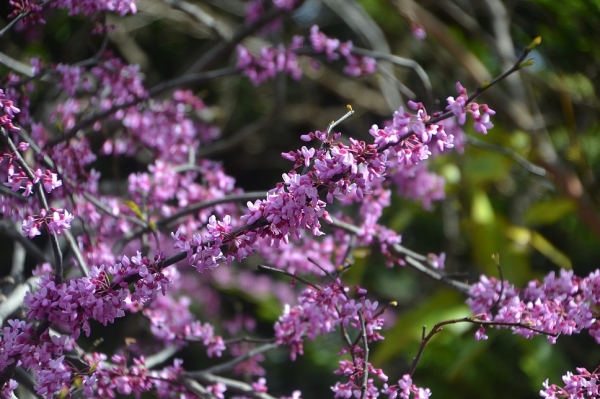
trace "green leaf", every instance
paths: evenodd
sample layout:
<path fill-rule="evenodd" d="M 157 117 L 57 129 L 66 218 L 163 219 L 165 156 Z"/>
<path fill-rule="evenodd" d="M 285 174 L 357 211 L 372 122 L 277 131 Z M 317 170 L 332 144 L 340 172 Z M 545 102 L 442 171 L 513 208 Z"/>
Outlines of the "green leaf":
<path fill-rule="evenodd" d="M 576 203 L 572 199 L 562 198 L 547 201 L 534 203 L 526 212 L 524 216 L 524 222 L 528 225 L 545 225 L 554 224 L 576 210 Z"/>
<path fill-rule="evenodd" d="M 135 202 L 131 201 L 125 201 L 124 204 L 134 212 L 139 219 L 144 220 L 143 215 L 139 207 Z"/>
<path fill-rule="evenodd" d="M 415 355 L 421 341 L 422 331 L 422 326 L 427 326 L 427 333 L 437 322 L 471 315 L 470 311 L 464 302 L 464 296 L 454 291 L 445 289 L 430 296 L 419 306 L 401 315 L 399 322 L 386 333 L 386 339 L 379 344 L 373 353 L 372 360 L 373 364 L 381 364 L 409 351 L 408 358 Z M 459 335 L 472 326 L 465 323 L 446 326 L 442 332 L 436 335 L 433 340 L 443 339 L 445 334 Z"/>
<path fill-rule="evenodd" d="M 572 269 L 571 259 L 562 252 L 543 236 L 537 232 L 524 227 L 512 226 L 506 230 L 507 236 L 515 242 L 521 245 L 529 245 L 538 251 L 553 263 L 562 268 L 568 270 Z"/>
<path fill-rule="evenodd" d="M 494 211 L 490 201 L 486 193 L 482 190 L 476 190 L 473 196 L 471 210 L 471 216 L 472 220 L 476 223 L 483 224 L 490 224 L 494 222 Z"/>
<path fill-rule="evenodd" d="M 475 184 L 498 181 L 504 178 L 512 166 L 513 161 L 509 158 L 503 155 L 491 152 L 489 150 L 483 151 L 471 151 L 468 158 L 465 158 L 465 177 L 471 182 Z"/>
<path fill-rule="evenodd" d="M 273 321 L 277 320 L 282 313 L 282 305 L 275 297 L 270 297 L 266 299 L 258 302 L 256 312 L 258 316 L 261 320 L 269 321 Z"/>

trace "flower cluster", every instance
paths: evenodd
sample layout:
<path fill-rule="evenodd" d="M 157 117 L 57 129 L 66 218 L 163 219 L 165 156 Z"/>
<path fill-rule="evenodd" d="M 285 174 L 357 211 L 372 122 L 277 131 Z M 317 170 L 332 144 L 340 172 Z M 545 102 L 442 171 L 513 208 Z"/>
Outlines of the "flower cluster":
<path fill-rule="evenodd" d="M 486 320 L 501 323 L 517 323 L 521 326 L 512 326 L 514 333 L 529 338 L 542 333 L 547 334 L 549 341 L 555 343 L 558 335 L 562 334 L 569 335 L 578 333 L 585 329 L 600 343 L 600 324 L 596 319 L 592 308 L 600 304 L 600 271 L 596 271 L 583 278 L 575 276 L 572 271 L 561 270 L 560 275 L 556 276 L 554 272 L 545 277 L 543 282 L 535 281 L 530 282 L 527 288 L 521 292 L 507 282 L 502 282 L 496 279 L 482 276 L 479 282 L 473 285 L 470 292 L 471 296 L 467 302 L 474 313 Z M 477 331 L 477 338 L 482 340 L 486 338 L 483 327 Z"/>
<path fill-rule="evenodd" d="M 50 2 L 50 6 L 63 9 L 69 10 L 69 15 L 83 14 L 84 15 L 93 15 L 102 12 L 114 12 L 123 16 L 127 14 L 133 14 L 137 12 L 136 4 L 138 0 L 104 0 L 100 1 L 94 0 L 58 0 Z M 22 20 L 27 24 L 45 24 L 46 21 L 41 17 L 42 8 L 37 0 L 10 0 L 9 3 L 13 10 L 7 17 L 14 18 L 20 15 L 27 14 Z"/>
<path fill-rule="evenodd" d="M 91 69 L 91 74 L 96 81 L 97 86 L 99 90 L 98 97 L 91 101 L 97 104 L 101 110 L 105 110 L 109 108 L 131 102 L 137 99 L 143 99 L 147 97 L 147 91 L 143 85 L 139 66 L 123 64 L 119 59 L 107 54 L 104 61 L 99 65 Z M 124 115 L 117 113 L 116 117 L 119 119 Z"/>
<path fill-rule="evenodd" d="M 90 366 L 90 373 L 80 373 L 85 397 L 94 398 L 115 398 L 124 395 L 134 395 L 139 396 L 147 392 L 154 392 L 158 398 L 165 399 L 176 397 L 184 399 L 196 399 L 197 395 L 191 392 L 180 383 L 179 379 L 183 371 L 182 360 L 174 359 L 173 364 L 161 370 L 151 370 L 147 367 L 143 356 L 136 358 L 129 362 L 127 357 L 122 355 L 113 355 L 108 363 L 105 355 L 97 353 L 92 353 L 89 360 Z"/>
<path fill-rule="evenodd" d="M 259 241 L 257 251 L 265 260 L 269 264 L 275 267 L 286 270 L 291 273 L 309 273 L 322 276 L 323 272 L 315 263 L 328 272 L 334 272 L 337 265 L 342 264 L 349 237 L 338 230 L 336 237 L 329 235 L 317 238 L 305 232 L 301 232 L 301 239 L 291 237 L 289 245 L 282 245 L 276 248 L 270 246 L 268 242 L 264 241 Z"/>
<path fill-rule="evenodd" d="M 63 353 L 73 349 L 75 345 L 75 340 L 67 335 L 60 336 L 50 335 L 47 331 L 36 340 L 32 339 L 35 335 L 33 324 L 18 320 L 9 320 L 9 326 L 3 328 L 3 336 L 0 342 L 0 370 L 4 370 L 18 359 L 19 366 L 36 371 L 37 377 L 37 393 L 48 398 L 53 397 L 55 392 L 60 392 L 64 386 L 68 385 L 72 376 L 70 366 L 64 363 L 65 357 Z M 11 382 L 1 393 L 9 395 L 4 397 L 10 397 L 10 388 L 15 385 Z"/>
<path fill-rule="evenodd" d="M 261 15 L 265 12 L 265 8 L 267 1 L 263 0 L 252 0 L 247 2 L 245 13 L 245 19 L 247 24 L 253 23 L 259 19 Z M 288 12 L 293 10 L 300 2 L 297 0 L 272 0 L 273 6 Z M 283 24 L 281 18 L 276 18 L 269 23 L 260 30 L 264 33 L 279 30 Z"/>
<path fill-rule="evenodd" d="M 106 111 L 114 107 L 121 107 L 125 104 L 133 104 L 146 98 L 147 92 L 142 83 L 142 79 L 139 70 L 139 66 L 126 65 L 109 53 L 105 53 L 100 63 L 92 68 L 89 74 L 84 74 L 81 67 L 63 65 L 59 65 L 55 68 L 62 77 L 59 86 L 70 94 L 81 88 L 93 95 L 87 100 L 71 97 L 58 104 L 56 111 L 52 113 L 51 118 L 59 123 L 65 129 L 70 130 L 75 127 L 75 122 L 80 119 L 80 114 L 88 110 L 89 105 L 100 111 Z M 112 119 L 122 120 L 124 116 L 124 111 L 120 110 L 113 115 Z M 101 126 L 101 122 L 96 122 L 93 127 L 98 131 Z"/>
<path fill-rule="evenodd" d="M 39 5 L 34 3 L 29 0 L 9 0 L 9 5 L 13 7 L 13 11 L 8 15 L 8 18 L 14 18 L 22 14 L 28 13 L 24 20 L 25 23 L 34 24 L 38 23 L 43 24 L 45 23 L 44 19 L 41 16 L 42 7 Z"/>
<path fill-rule="evenodd" d="M 109 279 L 104 267 L 93 267 L 89 278 L 72 279 L 62 284 L 55 284 L 54 277 L 47 274 L 39 279 L 40 290 L 33 294 L 28 294 L 25 300 L 25 305 L 29 307 L 27 316 L 38 320 L 46 319 L 51 322 L 59 325 L 76 338 L 78 337 L 82 328 L 88 336 L 90 332 L 89 318 L 93 318 L 105 324 L 113 322 L 115 318 L 124 316 L 124 301 L 128 293 L 122 286 L 118 289 L 112 289 Z M 72 306 L 71 300 L 79 304 L 76 308 Z"/>
<path fill-rule="evenodd" d="M 43 171 L 39 168 L 33 171 L 32 171 L 34 178 L 32 182 L 27 175 L 19 166 L 14 163 L 10 154 L 4 154 L 5 157 L 9 157 L 8 174 L 8 182 L 5 182 L 4 185 L 11 188 L 11 191 L 16 192 L 24 188 L 23 195 L 26 197 L 33 194 L 33 188 L 34 184 L 41 183 L 47 193 L 51 193 L 55 189 L 62 186 L 62 181 L 58 179 L 58 175 L 48 170 Z M 21 143 L 18 148 L 22 150 L 27 148 L 27 143 Z"/>
<path fill-rule="evenodd" d="M 253 253 L 252 246 L 256 240 L 235 240 L 229 251 L 225 253 L 220 249 L 227 246 L 232 242 L 232 238 L 229 234 L 232 230 L 230 215 L 225 216 L 223 221 L 217 221 L 214 215 L 209 219 L 208 227 L 209 233 L 204 239 L 200 233 L 194 233 L 191 238 L 179 230 L 171 236 L 176 240 L 174 247 L 182 250 L 187 251 L 189 264 L 195 267 L 199 273 L 207 270 L 211 270 L 217 267 L 219 261 L 226 261 L 230 266 L 234 259 L 240 260 Z"/>
<path fill-rule="evenodd" d="M 19 131 L 19 128 L 13 124 L 13 120 L 16 114 L 20 113 L 20 109 L 15 106 L 12 100 L 7 99 L 6 95 L 4 90 L 0 89 L 0 107 L 3 111 L 3 115 L 0 115 L 0 127 L 7 129 L 9 131 Z"/>
<path fill-rule="evenodd" d="M 405 374 L 399 381 L 398 379 L 398 384 L 394 386 L 389 386 L 385 385 L 382 393 L 389 395 L 389 399 L 395 399 L 399 397 L 401 399 L 410 399 L 411 395 L 414 395 L 414 399 L 428 399 L 431 395 L 431 391 L 427 388 L 421 388 L 417 386 L 412 382 L 412 378 L 409 374 Z"/>
<path fill-rule="evenodd" d="M 434 144 L 441 153 L 447 148 L 453 148 L 453 136 L 446 133 L 443 125 L 435 124 L 429 122 L 431 118 L 422 103 L 416 103 L 409 100 L 408 104 L 412 109 L 417 111 L 416 115 L 404 111 L 403 107 L 394 113 L 391 124 L 387 125 L 382 129 L 375 125 L 372 126 L 369 132 L 375 139 L 374 141 L 378 148 L 393 148 L 392 154 L 396 159 L 398 165 L 415 165 L 424 160 L 428 159 L 431 154 L 428 144 Z"/>
<path fill-rule="evenodd" d="M 275 77 L 278 72 L 288 73 L 293 79 L 298 80 L 302 77 L 302 71 L 299 66 L 296 53 L 302 49 L 304 42 L 304 37 L 294 36 L 288 49 L 281 45 L 276 48 L 263 46 L 258 57 L 254 56 L 247 48 L 241 45 L 237 45 L 237 68 L 256 85 Z M 342 58 L 346 61 L 344 71 L 348 76 L 359 77 L 371 74 L 376 71 L 376 62 L 373 58 L 360 56 L 352 53 L 353 45 L 351 41 L 342 44 L 338 39 L 330 38 L 320 31 L 316 25 L 311 28 L 310 41 L 312 48 L 316 54 L 325 54 L 329 62 Z"/>
<path fill-rule="evenodd" d="M 214 335 L 214 327 L 207 323 L 202 324 L 194 318 L 189 309 L 191 301 L 188 297 L 179 298 L 177 301 L 170 297 L 164 296 L 159 296 L 147 307 L 143 309 L 143 314 L 151 321 L 151 331 L 156 338 L 166 342 L 179 341 L 180 344 L 182 340 L 193 341 L 199 340 L 208 348 L 207 353 L 209 357 L 215 356 L 220 357 L 222 353 L 226 348 L 224 343 L 222 337 Z"/>
<path fill-rule="evenodd" d="M 73 66 L 66 64 L 59 64 L 54 68 L 58 73 L 62 75 L 61 81 L 57 86 L 64 90 L 71 98 L 75 95 L 78 88 L 82 84 L 85 89 L 89 90 L 91 89 L 89 79 L 82 80 L 82 76 L 81 76 L 84 71 L 84 67 Z"/>
<path fill-rule="evenodd" d="M 351 348 L 352 360 L 343 360 L 339 361 L 339 367 L 333 374 L 346 376 L 349 380 L 345 383 L 337 382 L 331 389 L 335 394 L 334 398 L 343 397 L 341 398 L 360 397 L 362 389 L 365 368 L 364 357 L 364 350 L 360 347 L 355 345 Z M 373 383 L 373 379 L 368 377 L 365 392 L 365 398 L 373 399 L 379 397 L 379 389 Z M 388 378 L 381 369 L 373 367 L 368 361 L 366 365 L 367 372 L 371 375 L 376 375 L 380 381 L 388 382 Z"/>
<path fill-rule="evenodd" d="M 398 168 L 396 172 L 392 174 L 392 178 L 400 194 L 406 198 L 421 201 L 424 209 L 432 209 L 432 205 L 435 201 L 439 201 L 445 199 L 445 193 L 444 188 L 445 182 L 444 178 L 428 170 L 426 164 L 422 163 L 417 165 L 412 165 L 402 168 Z"/>
<path fill-rule="evenodd" d="M 562 399 L 597 398 L 600 394 L 600 386 L 598 383 L 600 376 L 597 369 L 591 372 L 584 368 L 577 368 L 577 374 L 569 372 L 564 376 L 562 378 L 565 385 L 562 387 L 554 384 L 550 384 L 547 379 L 543 384 L 545 389 L 540 391 L 540 396 L 544 398 L 553 399 Z"/>
<path fill-rule="evenodd" d="M 11 321 L 10 326 L 4 329 L 3 339 L 0 343 L 0 370 L 15 362 L 15 356 L 19 356 L 20 365 L 36 372 L 38 383 L 38 393 L 47 397 L 52 397 L 54 393 L 62 390 L 72 378 L 74 370 L 64 358 L 63 351 L 72 349 L 82 330 L 89 336 L 90 332 L 90 320 L 95 320 L 105 325 L 124 315 L 130 303 L 143 303 L 154 299 L 160 289 L 164 294 L 170 281 L 159 270 L 158 264 L 164 259 L 162 254 L 157 254 L 152 261 L 138 254 L 130 259 L 123 256 L 123 262 L 107 267 L 93 267 L 88 277 L 73 279 L 58 285 L 47 269 L 39 280 L 40 289 L 34 293 L 27 293 L 24 303 L 28 308 L 27 317 L 36 320 L 45 320 L 61 327 L 66 334 L 59 337 L 49 335 L 47 331 L 40 336 L 38 342 L 31 337 L 36 337 L 31 324 L 18 321 Z M 127 278 L 133 275 L 141 277 L 134 284 L 135 292 L 129 293 Z M 102 380 L 90 374 L 96 383 Z M 214 352 L 218 351 L 218 342 Z"/>
<path fill-rule="evenodd" d="M 93 0 L 59 0 L 53 3 L 54 8 L 55 7 L 69 10 L 70 15 L 80 14 L 87 15 L 95 14 L 101 12 L 113 12 L 123 16 L 127 14 L 132 14 L 137 12 L 136 4 L 137 0 L 105 0 L 101 1 Z"/>
<path fill-rule="evenodd" d="M 299 298 L 300 304 L 293 307 L 286 305 L 283 314 L 275 325 L 275 335 L 278 344 L 285 344 L 291 346 L 290 358 L 294 361 L 298 354 L 303 354 L 303 341 L 305 336 L 312 340 L 317 336 L 333 331 L 336 326 L 340 325 L 344 328 L 350 326 L 358 330 L 362 329 L 359 313 L 363 319 L 367 338 L 369 342 L 384 339 L 378 332 L 384 324 L 379 313 L 374 313 L 378 306 L 377 302 L 372 302 L 363 296 L 357 301 L 348 297 L 349 288 L 344 286 L 339 280 L 322 288 L 309 287 L 304 290 Z M 364 295 L 367 292 L 361 289 L 360 293 Z"/>
<path fill-rule="evenodd" d="M 464 125 L 466 121 L 466 114 L 470 113 L 473 117 L 475 121 L 474 126 L 475 131 L 483 134 L 487 134 L 487 129 L 491 129 L 494 125 L 490 122 L 490 116 L 495 115 L 495 111 L 489 108 L 486 104 L 480 105 L 474 102 L 468 102 L 467 90 L 458 81 L 456 84 L 456 89 L 459 94 L 457 98 L 450 96 L 447 99 L 448 105 L 446 109 L 452 112 L 457 118 L 460 125 Z"/>
<path fill-rule="evenodd" d="M 23 235 L 32 238 L 41 234 L 42 227 L 45 226 L 47 230 L 50 234 L 61 235 L 63 231 L 71 228 L 71 223 L 75 217 L 67 211 L 63 209 L 50 208 L 48 211 L 41 209 L 39 215 L 35 216 L 28 216 L 22 223 L 22 229 Z"/>
<path fill-rule="evenodd" d="M 266 370 L 259 364 L 265 360 L 265 355 L 259 354 L 248 359 L 238 364 L 234 367 L 233 372 L 236 375 L 242 376 L 247 376 L 251 375 L 256 376 L 266 376 Z M 242 356 L 246 355 L 251 348 L 248 347 L 248 345 L 241 344 L 234 344 L 229 347 L 231 355 L 236 356 Z"/>
<path fill-rule="evenodd" d="M 302 71 L 298 64 L 297 56 L 294 51 L 303 45 L 304 38 L 295 35 L 290 46 L 286 48 L 281 45 L 277 48 L 269 47 L 263 47 L 260 51 L 259 57 L 253 56 L 248 49 L 241 45 L 236 46 L 238 59 L 237 66 L 247 78 L 248 77 L 256 86 L 269 79 L 273 79 L 278 72 L 283 72 L 289 74 L 293 79 L 298 80 L 302 77 Z"/>
<path fill-rule="evenodd" d="M 248 211 L 240 219 L 249 228 L 236 231 L 235 238 L 231 219 L 213 220 L 208 227 L 211 231 L 205 238 L 197 232 L 190 238 L 180 230 L 172 236 L 177 240 L 175 247 L 187 251 L 189 262 L 200 271 L 217 267 L 219 260 L 225 260 L 229 265 L 234 259 L 240 260 L 255 252 L 257 237 L 268 237 L 268 244 L 277 248 L 280 243 L 289 243 L 291 237 L 300 238 L 302 230 L 307 230 L 316 236 L 323 235 L 319 218 L 332 222 L 325 206 L 336 199 L 347 205 L 353 202 L 366 203 L 370 209 L 365 215 L 373 215 L 366 218 L 362 238 L 367 244 L 373 241 L 373 235 L 380 233 L 387 238 L 382 241 L 383 248 L 400 241 L 399 237 L 375 224 L 390 194 L 381 187 L 390 170 L 402 171 L 407 166 L 416 168 L 431 155 L 428 144 L 435 143 L 435 150 L 440 152 L 453 147 L 453 136 L 445 133 L 444 125 L 429 123 L 430 119 L 422 103 L 409 102 L 416 114 L 406 113 L 402 107 L 395 113 L 392 122 L 381 130 L 376 124 L 369 131 L 376 141 L 373 145 L 350 138 L 350 145 L 338 141 L 341 135 L 317 131 L 300 137 L 307 142 L 317 139 L 322 143 L 319 149 L 303 147 L 299 150 L 282 153 L 282 157 L 294 163 L 293 170 L 283 175 L 283 182 L 268 192 L 266 199 L 248 203 Z M 434 183 L 424 188 L 413 183 L 413 191 L 409 191 L 411 186 L 399 184 L 409 197 L 414 191 L 414 197 L 423 200 L 426 206 L 433 200 L 441 198 L 441 181 L 423 172 Z M 418 181 L 413 174 L 407 172 L 405 179 L 398 182 Z M 365 201 L 365 196 L 375 194 L 374 201 Z M 299 173 L 298 168 L 306 169 L 307 173 Z M 397 177 L 404 172 L 396 172 Z"/>
<path fill-rule="evenodd" d="M 180 163 L 187 161 L 191 149 L 196 149 L 203 145 L 207 145 L 220 136 L 220 130 L 216 127 L 208 124 L 193 116 L 198 114 L 206 108 L 203 102 L 189 91 L 176 91 L 173 95 L 173 99 L 160 101 L 152 100 L 144 107 L 129 107 L 123 115 L 122 122 L 126 131 L 106 141 L 103 147 L 104 154 L 133 154 L 141 144 L 155 152 L 157 160 Z M 139 91 L 138 96 L 145 95 Z"/>
<path fill-rule="evenodd" d="M 325 53 L 329 62 L 343 57 L 347 64 L 344 68 L 344 72 L 348 75 L 354 77 L 359 77 L 371 74 L 376 71 L 376 62 L 373 58 L 356 55 L 352 53 L 353 43 L 349 41 L 342 43 L 337 39 L 328 37 L 321 31 L 317 25 L 311 26 L 310 41 L 313 48 L 317 54 Z"/>
<path fill-rule="evenodd" d="M 100 174 L 93 169 L 89 170 L 89 165 L 97 159 L 96 155 L 92 151 L 89 141 L 85 138 L 74 138 L 68 143 L 61 143 L 49 148 L 45 152 L 61 167 L 57 170 L 65 183 L 70 181 L 70 184 L 65 184 L 65 193 L 76 193 L 81 194 L 85 192 L 96 194 L 97 190 L 97 184 Z M 44 142 L 44 137 L 48 137 L 43 132 L 37 131 L 35 137 Z"/>

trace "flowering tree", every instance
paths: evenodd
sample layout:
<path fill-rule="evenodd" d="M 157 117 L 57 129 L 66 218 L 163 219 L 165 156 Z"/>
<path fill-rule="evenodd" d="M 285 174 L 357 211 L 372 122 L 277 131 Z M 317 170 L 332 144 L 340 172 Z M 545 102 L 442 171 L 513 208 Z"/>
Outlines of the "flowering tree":
<path fill-rule="evenodd" d="M 600 327 L 596 320 L 600 291 L 600 271 L 581 277 L 563 269 L 517 287 L 506 278 L 502 249 L 490 248 L 496 270 L 475 280 L 446 271 L 447 255 L 438 248 L 429 248 L 424 255 L 405 245 L 386 212 L 399 196 L 431 209 L 445 198 L 444 177 L 431 169 L 435 161 L 455 152 L 460 159 L 469 143 L 501 151 L 533 175 L 554 174 L 557 186 L 574 178 L 548 150 L 539 156 L 541 167 L 510 150 L 484 143 L 472 135 L 487 135 L 499 114 L 479 99 L 484 92 L 496 90 L 498 83 L 514 84 L 521 70 L 533 65 L 530 55 L 541 41 L 536 38 L 516 56 L 504 53 L 497 78 L 482 79 L 474 91 L 458 82 L 443 104 L 436 104 L 429 77 L 415 61 L 392 55 L 380 36 L 370 50 L 326 34 L 319 25 L 292 25 L 320 2 L 256 0 L 245 4 L 243 18 L 225 4 L 209 6 L 176 0 L 156 1 L 10 0 L 10 20 L 0 33 L 24 42 L 43 39 L 43 25 L 62 18 L 86 22 L 93 53 L 70 62 L 33 55 L 26 64 L 5 54 L 0 59 L 10 71 L 2 79 L 0 119 L 3 233 L 12 243 L 12 262 L 5 260 L 5 296 L 0 304 L 0 381 L 2 397 L 110 397 L 149 394 L 158 397 L 248 398 L 301 397 L 302 392 L 292 385 L 273 389 L 264 363 L 266 353 L 283 349 L 291 363 L 303 357 L 307 343 L 329 334 L 339 337 L 330 350 L 337 359 L 329 394 L 341 398 L 427 398 L 433 393 L 414 375 L 434 336 L 450 325 L 474 326 L 474 340 L 487 340 L 491 328 L 506 329 L 523 338 L 544 337 L 551 343 L 584 330 L 600 343 Z M 257 87 L 243 90 L 254 93 L 271 84 L 277 89 L 288 80 L 301 82 L 323 71 L 337 70 L 363 85 L 361 96 L 376 91 L 363 82 L 378 82 L 390 114 L 355 136 L 347 127 L 355 112 L 350 105 L 319 130 L 306 130 L 298 136 L 303 143 L 280 152 L 281 180 L 259 192 L 245 192 L 215 155 L 271 125 L 281 108 L 256 123 L 245 121 L 239 134 L 223 137 L 214 107 L 228 92 L 214 88 L 219 81 L 239 77 Z M 404 370 L 386 369 L 370 354 L 386 344 L 386 329 L 393 332 L 396 301 L 383 302 L 376 285 L 358 283 L 354 271 L 364 265 L 363 249 L 375 251 L 372 268 L 389 268 L 400 275 L 411 269 L 460 294 L 471 310 L 458 317 L 439 318 L 424 330 Z M 216 40 L 173 78 L 144 77 L 143 66 L 128 63 L 136 48 L 123 33 L 140 6 L 142 15 L 191 21 Z M 596 370 L 563 371 L 563 384 L 539 381 L 541 397 L 597 397 Z M 324 2 L 356 31 L 377 32 L 371 20 L 357 2 Z M 414 3 L 411 10 L 400 7 L 416 41 L 427 40 L 427 14 Z M 232 312 L 226 298 L 237 295 L 254 304 L 274 303 L 279 313 L 267 329 L 268 317 L 241 307 Z M 394 64 L 408 67 L 415 73 L 423 101 L 395 77 Z M 127 336 L 111 340 L 111 349 L 96 341 L 121 320 L 128 320 Z M 582 216 L 593 209 L 586 199 L 567 190 Z M 186 351 L 202 346 L 204 362 L 183 361 Z M 483 202 L 481 192 L 474 202 L 475 214 Z M 533 236 L 534 247 L 541 248 L 542 236 Z M 514 235 L 535 232 L 513 228 Z M 208 87 L 217 94 L 200 95 Z M 595 216 L 586 221 L 597 229 Z M 399 107 L 402 96 L 410 99 Z"/>

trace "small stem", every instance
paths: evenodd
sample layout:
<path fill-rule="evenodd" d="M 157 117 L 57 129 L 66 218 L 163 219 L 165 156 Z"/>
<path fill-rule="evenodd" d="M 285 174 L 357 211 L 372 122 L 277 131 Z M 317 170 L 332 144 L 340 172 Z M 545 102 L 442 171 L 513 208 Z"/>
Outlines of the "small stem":
<path fill-rule="evenodd" d="M 309 281 L 299 276 L 280 269 L 273 267 L 265 265 L 259 264 L 258 267 L 260 270 L 264 270 L 268 271 L 275 272 L 285 275 L 291 278 L 299 281 L 303 283 L 308 286 L 312 287 L 319 291 L 323 290 L 322 289 L 319 285 L 312 283 Z"/>
<path fill-rule="evenodd" d="M 363 352 L 364 350 L 363 359 L 363 375 L 361 391 L 361 399 L 365 399 L 366 397 L 368 385 L 368 367 L 369 349 L 365 322 L 362 310 L 358 310 L 358 315 L 361 327 L 361 335 L 363 346 Z"/>
<path fill-rule="evenodd" d="M 94 124 L 96 121 L 104 119 L 116 112 L 138 104 L 151 98 L 167 90 L 183 85 L 211 80 L 221 77 L 232 75 L 238 73 L 237 68 L 225 68 L 208 72 L 190 74 L 161 83 L 147 91 L 147 96 L 135 98 L 122 104 L 116 105 L 104 111 L 99 112 L 87 118 L 83 119 L 77 123 L 67 132 L 63 135 L 50 140 L 43 148 L 46 149 L 76 136 L 79 131 Z"/>
<path fill-rule="evenodd" d="M 335 127 L 354 114 L 355 111 L 354 111 L 350 105 L 347 105 L 348 112 L 336 121 L 332 121 L 328 126 L 327 131 L 327 137 L 329 138 L 330 135 L 333 128 Z M 300 174 L 305 175 L 313 165 L 313 161 L 311 161 L 309 165 L 304 167 L 302 173 Z M 324 146 L 325 146 L 325 142 L 322 142 L 320 147 L 319 150 L 323 150 Z"/>
<path fill-rule="evenodd" d="M 498 297 L 495 301 L 490 308 L 490 311 L 498 306 L 502 298 L 504 291 L 504 279 L 501 265 L 499 259 L 499 254 L 495 253 L 497 254 L 492 255 L 492 257 L 496 262 L 499 274 L 500 280 L 500 291 Z"/>
<path fill-rule="evenodd" d="M 395 244 L 391 247 L 399 254 L 402 254 L 404 259 L 416 270 L 426 275 L 436 281 L 438 281 L 448 285 L 460 292 L 469 295 L 470 289 L 470 285 L 451 279 L 446 275 L 441 273 L 437 270 L 429 267 L 422 263 L 427 261 L 427 257 L 423 255 L 418 254 L 403 247 L 399 244 Z M 360 229 L 356 226 L 333 217 L 332 216 L 334 226 L 342 229 L 352 234 L 356 235 L 360 234 Z M 374 236 L 379 239 L 378 235 Z"/>
<path fill-rule="evenodd" d="M 547 175 L 547 173 L 545 169 L 530 162 L 522 156 L 516 152 L 508 148 L 503 147 L 489 143 L 483 141 L 471 136 L 466 136 L 467 142 L 477 147 L 491 150 L 508 156 L 525 168 L 528 171 L 535 174 L 543 177 Z"/>
<path fill-rule="evenodd" d="M 312 258 L 308 257 L 307 260 L 313 264 L 321 270 L 327 276 L 335 283 L 336 282 L 336 278 L 330 273 L 321 266 L 314 260 Z"/>
<path fill-rule="evenodd" d="M 552 333 L 528 326 L 522 323 L 512 322 L 500 322 L 485 320 L 480 320 L 475 316 L 461 318 L 443 321 L 435 324 L 431 331 L 427 335 L 423 337 L 418 351 L 411 365 L 409 372 L 412 378 L 421 356 L 427 344 L 433 336 L 443 330 L 442 326 L 460 323 L 469 323 L 484 326 L 501 326 L 522 328 L 544 335 L 556 337 L 560 334 Z M 424 332 L 426 331 L 424 326 Z"/>
<path fill-rule="evenodd" d="M 274 349 L 278 347 L 279 345 L 275 343 L 269 343 L 251 350 L 225 363 L 213 366 L 204 370 L 195 372 L 191 372 L 185 373 L 189 376 L 193 378 L 197 378 L 200 376 L 208 374 L 218 374 L 227 371 L 231 370 L 238 364 L 260 354 Z"/>
<path fill-rule="evenodd" d="M 275 340 L 275 338 L 255 338 L 244 336 L 245 337 L 234 338 L 226 340 L 223 341 L 225 345 L 229 345 L 239 343 L 273 343 Z"/>
<path fill-rule="evenodd" d="M 0 37 L 1 37 L 13 27 L 17 22 L 31 14 L 31 11 L 27 11 L 23 13 L 22 13 L 17 16 L 6 26 L 1 30 L 0 31 Z M 45 1 L 38 6 L 42 8 L 54 1 L 54 0 L 47 0 Z"/>
<path fill-rule="evenodd" d="M 36 196 L 42 208 L 48 213 L 50 208 L 41 182 L 35 183 L 36 178 L 28 165 L 23 158 L 12 140 L 8 135 L 8 132 L 2 127 L 0 130 L 2 139 L 8 147 L 12 153 L 14 158 L 21 169 L 26 175 L 29 180 L 33 185 Z M 52 233 L 46 226 L 54 256 L 55 265 L 55 282 L 57 285 L 62 284 L 64 271 L 63 270 L 63 259 L 57 235 Z"/>
<path fill-rule="evenodd" d="M 536 43 L 537 38 L 531 45 L 524 49 L 521 55 L 514 65 L 506 71 L 492 80 L 491 82 L 486 82 L 477 87 L 474 93 L 471 94 L 466 101 L 465 107 L 472 102 L 484 92 L 513 73 L 523 68 L 522 63 L 535 46 L 532 44 Z M 436 117 L 429 119 L 426 123 L 427 126 L 449 118 L 454 115 L 452 111 L 448 111 Z M 396 145 L 409 138 L 415 133 L 411 130 L 399 138 L 397 143 L 390 143 L 378 149 L 379 152 L 386 149 L 389 147 Z"/>
<path fill-rule="evenodd" d="M 171 215 L 162 218 L 156 221 L 155 224 L 157 230 L 165 230 L 170 224 L 175 222 L 179 219 L 204 209 L 225 203 L 256 200 L 265 197 L 265 191 L 256 192 L 250 192 L 239 194 L 232 194 L 222 197 L 193 204 Z M 140 237 L 145 233 L 151 230 L 151 226 L 136 218 L 136 220 L 142 225 L 138 229 L 124 234 L 123 238 L 115 243 L 113 246 L 113 253 L 120 253 L 126 244 L 135 239 Z"/>
<path fill-rule="evenodd" d="M 354 111 L 350 105 L 347 106 L 348 112 L 340 118 L 337 120 L 332 122 L 329 126 L 327 130 L 328 135 L 330 134 L 334 127 L 335 127 L 340 124 L 354 114 L 355 111 Z"/>

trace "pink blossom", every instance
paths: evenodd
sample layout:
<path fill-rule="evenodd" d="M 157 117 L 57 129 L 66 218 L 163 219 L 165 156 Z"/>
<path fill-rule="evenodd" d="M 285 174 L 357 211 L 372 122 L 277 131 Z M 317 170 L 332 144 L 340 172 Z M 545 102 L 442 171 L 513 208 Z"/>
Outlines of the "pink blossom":
<path fill-rule="evenodd" d="M 423 26 L 419 24 L 415 23 L 411 23 L 411 31 L 414 37 L 419 40 L 424 40 L 427 36 L 426 32 Z"/>

